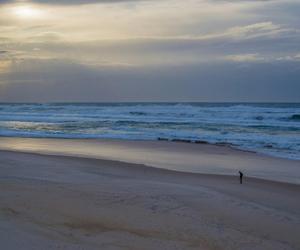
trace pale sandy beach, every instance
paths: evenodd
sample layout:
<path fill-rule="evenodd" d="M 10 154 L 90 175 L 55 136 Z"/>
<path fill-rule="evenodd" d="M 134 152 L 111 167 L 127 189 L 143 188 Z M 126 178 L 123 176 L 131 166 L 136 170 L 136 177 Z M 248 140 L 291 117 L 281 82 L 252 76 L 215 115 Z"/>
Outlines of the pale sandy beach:
<path fill-rule="evenodd" d="M 145 141 L 100 139 L 66 139 L 34 138 L 16 138 L 2 137 L 0 140 L 0 149 L 4 150 L 28 152 L 52 155 L 56 155 L 79 156 L 88 158 L 92 158 L 121 161 L 131 163 L 142 164 L 155 167 L 185 172 L 215 174 L 230 175 L 236 175 L 239 170 L 244 171 L 247 176 L 292 183 L 300 184 L 300 175 L 299 160 L 292 160 L 268 156 L 257 153 L 240 150 L 226 146 L 218 146 L 207 144 L 201 144 L 177 142 L 159 141 Z"/>
<path fill-rule="evenodd" d="M 1 188 L 0 207 L 0 240 L 2 249 L 273 249 L 299 249 L 300 245 L 299 233 L 300 229 L 300 186 L 296 184 L 246 177 L 242 186 L 237 176 L 230 175 L 234 168 L 238 169 L 243 158 L 250 164 L 280 165 L 284 163 L 291 168 L 296 167 L 299 162 L 268 157 L 261 155 L 208 145 L 196 145 L 200 151 L 199 155 L 207 160 L 198 163 L 200 172 L 202 164 L 205 171 L 207 162 L 214 162 L 216 172 L 217 166 L 216 155 L 227 157 L 226 166 L 231 161 L 232 168 L 228 168 L 228 175 L 187 173 L 171 170 L 154 168 L 125 159 L 129 163 L 113 160 L 94 159 L 82 152 L 82 157 L 46 155 L 59 153 L 51 147 L 50 141 L 40 139 L 39 154 L 33 153 L 34 139 L 31 143 L 31 149 L 21 147 L 21 139 L 9 139 L 19 141 L 19 148 L 9 149 L 17 151 L 32 151 L 28 153 L 3 150 L 5 143 L 1 138 L 0 165 L 0 184 Z M 189 144 L 156 142 L 156 146 L 161 145 L 161 153 L 175 146 L 182 157 L 185 151 L 187 166 L 189 154 L 194 156 Z M 101 150 L 107 146 L 107 151 L 114 151 L 117 145 L 121 148 L 125 145 L 117 141 L 112 142 L 106 141 L 99 149 L 99 159 L 103 156 Z M 152 147 L 151 142 L 134 142 L 131 149 L 135 150 L 134 146 L 140 145 L 141 152 L 137 151 L 136 161 L 141 159 L 141 154 L 148 144 Z M 169 158 L 159 159 L 158 155 L 153 151 L 156 157 L 155 162 L 167 162 Z M 74 142 L 74 155 L 79 154 L 76 150 L 78 142 Z M 124 142 L 129 151 L 131 142 Z M 171 167 L 175 166 L 170 159 Z M 46 144 L 49 151 L 45 152 Z M 244 168 L 251 165 L 244 164 Z M 59 140 L 54 141 L 59 144 Z"/>

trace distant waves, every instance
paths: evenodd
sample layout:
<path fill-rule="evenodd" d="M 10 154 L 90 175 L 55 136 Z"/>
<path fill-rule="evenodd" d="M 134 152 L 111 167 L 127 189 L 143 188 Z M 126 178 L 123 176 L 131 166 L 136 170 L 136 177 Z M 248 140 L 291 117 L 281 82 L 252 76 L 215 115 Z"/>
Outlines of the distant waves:
<path fill-rule="evenodd" d="M 177 141 L 222 144 L 231 145 L 238 148 L 252 150 L 287 158 L 300 159 L 300 104 L 256 104 L 234 103 L 127 103 L 106 104 L 88 103 L 82 104 L 68 103 L 66 104 L 0 104 L 0 136 L 63 138 L 113 138 L 135 140 L 173 140 Z"/>

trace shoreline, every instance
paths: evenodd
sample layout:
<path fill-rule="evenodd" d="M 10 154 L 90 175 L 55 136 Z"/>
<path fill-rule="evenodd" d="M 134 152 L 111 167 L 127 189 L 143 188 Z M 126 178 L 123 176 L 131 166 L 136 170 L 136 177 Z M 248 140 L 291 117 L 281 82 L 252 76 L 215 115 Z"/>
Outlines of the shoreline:
<path fill-rule="evenodd" d="M 58 139 L 30 138 L 0 137 L 0 150 L 27 152 L 55 155 L 77 156 L 80 157 L 113 160 L 124 162 L 147 165 L 153 167 L 174 170 L 184 172 L 211 174 L 234 175 L 240 170 L 245 172 L 246 176 L 278 181 L 300 184 L 300 175 L 299 160 L 293 160 L 274 157 L 258 153 L 245 151 L 222 145 L 223 146 L 203 143 L 192 143 L 161 141 L 132 140 L 100 139 Z"/>
<path fill-rule="evenodd" d="M 16 154 L 16 156 L 21 155 L 26 155 L 34 157 L 44 157 L 55 158 L 64 160 L 65 159 L 83 161 L 98 162 L 96 161 L 111 163 L 119 165 L 130 165 L 130 168 L 132 168 L 132 171 L 151 172 L 151 171 L 156 172 L 159 174 L 184 176 L 192 178 L 195 177 L 195 178 L 212 179 L 221 179 L 233 181 L 239 184 L 239 178 L 238 174 L 234 175 L 226 174 L 221 174 L 213 173 L 215 174 L 205 173 L 187 172 L 151 166 L 144 164 L 134 163 L 115 160 L 110 159 L 106 159 L 87 157 L 77 155 L 67 155 L 51 154 L 30 152 L 20 151 L 6 150 L 0 149 L 0 154 Z M 244 176 L 243 179 L 243 183 L 245 183 L 245 180 L 249 180 L 253 183 L 263 183 L 277 186 L 277 185 L 289 187 L 293 188 L 294 187 L 300 190 L 300 184 L 269 179 L 265 179 L 251 176 Z"/>
<path fill-rule="evenodd" d="M 227 142 L 211 142 L 203 140 L 193 139 L 182 139 L 172 138 L 158 137 L 155 139 L 139 139 L 117 138 L 107 138 L 81 137 L 75 138 L 77 137 L 43 137 L 19 136 L 1 135 L 0 138 L 8 138 L 25 139 L 56 140 L 83 140 L 81 141 L 87 140 L 94 141 L 92 140 L 99 141 L 118 141 L 149 142 L 159 142 L 159 141 L 163 142 L 182 143 L 191 144 L 210 145 L 220 147 L 227 147 L 233 150 L 262 155 L 263 156 L 275 158 L 283 159 L 287 160 L 300 161 L 300 160 L 292 157 L 285 157 L 280 155 L 276 155 L 272 153 L 268 153 L 253 149 L 248 148 L 244 148 L 236 144 L 231 143 Z M 267 145 L 265 148 L 269 148 Z"/>

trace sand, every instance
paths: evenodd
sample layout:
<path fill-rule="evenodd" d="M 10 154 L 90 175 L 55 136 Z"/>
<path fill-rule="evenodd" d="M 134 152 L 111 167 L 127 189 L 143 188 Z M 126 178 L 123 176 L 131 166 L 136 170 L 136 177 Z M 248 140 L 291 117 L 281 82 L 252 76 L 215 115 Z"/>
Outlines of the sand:
<path fill-rule="evenodd" d="M 142 164 L 128 163 L 112 160 L 93 159 L 88 157 L 60 156 L 9 151 L 1 150 L 0 155 L 0 235 L 1 249 L 159 249 L 300 249 L 300 243 L 300 186 L 296 184 L 246 177 L 243 186 L 239 184 L 238 176 L 192 173 L 150 167 Z M 245 153 L 220 147 L 218 153 L 229 154 L 233 166 L 238 167 L 234 159 L 239 159 Z M 282 160 L 245 152 L 253 164 L 261 159 L 268 164 Z M 216 151 L 211 152 L 212 148 L 206 146 L 200 154 L 206 154 L 207 158 L 215 156 Z M 159 144 L 163 149 L 167 144 Z M 187 154 L 192 152 L 187 150 Z"/>
<path fill-rule="evenodd" d="M 300 161 L 277 158 L 256 153 L 239 150 L 226 146 L 218 146 L 206 144 L 197 144 L 176 142 L 158 141 L 138 141 L 116 140 L 103 140 L 91 139 L 87 140 L 81 139 L 45 139 L 23 138 L 6 138 L 2 137 L 0 140 L 0 149 L 18 151 L 55 155 L 82 156 L 82 157 L 103 159 L 142 164 L 159 168 L 186 172 L 229 175 L 235 175 L 240 169 L 248 176 L 265 179 L 300 184 Z"/>

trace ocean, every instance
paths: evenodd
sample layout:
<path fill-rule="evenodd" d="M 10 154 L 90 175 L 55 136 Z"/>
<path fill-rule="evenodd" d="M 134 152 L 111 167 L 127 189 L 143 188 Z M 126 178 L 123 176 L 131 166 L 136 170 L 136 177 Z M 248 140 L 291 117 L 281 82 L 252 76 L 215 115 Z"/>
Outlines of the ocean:
<path fill-rule="evenodd" d="M 229 144 L 233 147 L 291 159 L 300 159 L 300 103 L 67 103 L 33 104 L 1 103 L 0 108 L 0 136 L 11 137 L 58 138 L 102 138 L 136 140 L 174 140 L 203 141 L 214 144 Z"/>

